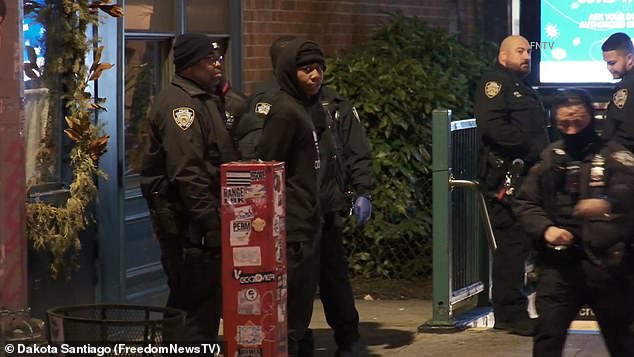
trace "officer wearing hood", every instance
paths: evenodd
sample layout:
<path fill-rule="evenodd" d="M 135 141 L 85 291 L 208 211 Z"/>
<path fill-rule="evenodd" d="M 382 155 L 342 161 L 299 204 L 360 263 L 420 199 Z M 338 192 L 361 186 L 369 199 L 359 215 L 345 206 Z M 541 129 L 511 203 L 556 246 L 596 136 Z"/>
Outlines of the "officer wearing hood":
<path fill-rule="evenodd" d="M 538 315 L 533 356 L 561 356 L 570 324 L 583 304 L 588 304 L 595 313 L 611 356 L 634 356 L 634 332 L 632 328 L 634 291 L 631 284 L 634 274 L 634 265 L 632 256 L 634 175 L 634 155 L 620 144 L 600 138 L 595 131 L 593 106 L 589 95 L 581 89 L 566 89 L 555 95 L 552 102 L 552 114 L 562 138 L 544 150 L 541 155 L 541 161 L 532 168 L 514 203 L 514 211 L 519 220 L 534 240 L 538 251 L 536 308 Z"/>
<path fill-rule="evenodd" d="M 176 37 L 173 48 L 176 74 L 171 82 L 156 98 L 149 117 L 148 139 L 143 158 L 140 182 L 142 191 L 150 209 L 154 232 L 161 248 L 161 261 L 166 274 L 169 291 L 167 306 L 182 309 L 186 312 L 184 336 L 188 340 L 200 342 L 217 342 L 221 307 L 220 255 L 219 178 L 220 164 L 239 159 L 226 126 L 226 119 L 222 110 L 222 100 L 215 94 L 222 77 L 222 56 L 217 43 L 204 34 L 187 33 Z"/>
<path fill-rule="evenodd" d="M 257 111 L 265 118 L 256 156 L 265 161 L 285 161 L 286 183 L 287 278 L 288 284 L 287 318 L 288 334 L 288 356 L 300 356 L 311 355 L 313 351 L 299 351 L 299 341 L 306 332 L 310 323 L 316 290 L 318 261 L 315 250 L 318 244 L 320 224 L 318 171 L 321 164 L 320 160 L 317 134 L 309 110 L 317 103 L 319 91 L 322 83 L 325 60 L 323 53 L 316 43 L 300 39 L 294 39 L 280 53 L 275 68 L 275 75 L 281 90 L 266 95 L 257 105 Z"/>

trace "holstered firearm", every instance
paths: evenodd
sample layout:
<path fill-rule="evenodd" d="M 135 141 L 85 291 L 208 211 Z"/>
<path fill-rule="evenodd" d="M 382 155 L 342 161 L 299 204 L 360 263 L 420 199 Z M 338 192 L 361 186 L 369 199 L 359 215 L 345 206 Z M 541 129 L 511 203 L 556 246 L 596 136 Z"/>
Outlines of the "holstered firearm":
<path fill-rule="evenodd" d="M 512 161 L 512 162 L 505 174 L 504 180 L 500 188 L 499 188 L 496 196 L 499 201 L 503 201 L 507 198 L 513 196 L 516 192 L 520 185 L 521 176 L 524 168 L 524 160 L 517 158 Z"/>
<path fill-rule="evenodd" d="M 170 202 L 166 196 L 156 191 L 152 193 L 149 201 L 150 213 L 152 220 L 153 228 L 156 235 L 159 240 L 164 239 L 178 239 L 181 230 L 182 222 L 178 214 L 174 203 Z"/>

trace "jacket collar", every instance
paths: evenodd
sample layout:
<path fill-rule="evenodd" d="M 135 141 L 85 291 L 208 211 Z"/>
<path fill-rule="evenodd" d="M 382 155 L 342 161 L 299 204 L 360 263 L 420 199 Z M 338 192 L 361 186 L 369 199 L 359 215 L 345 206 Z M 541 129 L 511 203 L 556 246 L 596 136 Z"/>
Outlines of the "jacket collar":
<path fill-rule="evenodd" d="M 181 88 L 191 96 L 211 95 L 196 83 L 190 79 L 189 79 L 178 74 L 177 73 L 172 81 L 172 84 Z"/>

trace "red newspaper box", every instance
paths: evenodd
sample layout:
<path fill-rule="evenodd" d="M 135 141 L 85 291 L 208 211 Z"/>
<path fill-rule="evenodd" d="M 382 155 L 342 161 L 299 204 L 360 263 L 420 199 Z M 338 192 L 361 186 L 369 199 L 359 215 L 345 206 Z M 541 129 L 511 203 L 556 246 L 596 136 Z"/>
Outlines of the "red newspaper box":
<path fill-rule="evenodd" d="M 286 310 L 287 287 L 286 274 L 285 187 L 284 163 L 279 162 L 261 162 L 229 162 L 221 166 L 221 181 L 222 199 L 221 206 L 222 226 L 223 332 L 227 347 L 224 355 L 229 357 L 242 356 L 287 356 L 287 333 Z"/>

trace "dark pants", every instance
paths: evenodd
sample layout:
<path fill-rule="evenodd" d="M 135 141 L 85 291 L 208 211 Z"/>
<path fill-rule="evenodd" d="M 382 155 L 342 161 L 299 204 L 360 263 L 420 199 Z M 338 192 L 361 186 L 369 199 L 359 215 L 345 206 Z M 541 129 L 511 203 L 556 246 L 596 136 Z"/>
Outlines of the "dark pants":
<path fill-rule="evenodd" d="M 292 357 L 297 356 L 305 357 L 314 355 L 314 351 L 310 348 L 300 350 L 300 341 L 307 332 L 312 316 L 314 299 L 316 294 L 318 261 L 314 247 L 315 243 L 312 240 L 304 242 L 291 242 L 287 243 L 287 274 L 288 288 L 287 311 L 288 341 L 288 356 Z"/>
<path fill-rule="evenodd" d="M 222 307 L 221 278 L 221 256 L 219 247 L 207 248 L 194 248 L 184 247 L 178 240 L 160 240 L 162 265 L 167 276 L 169 291 L 167 306 L 184 310 L 186 314 L 186 320 L 182 335 L 182 340 L 199 342 L 204 341 L 217 342 L 218 333 Z"/>
<path fill-rule="evenodd" d="M 359 316 L 355 306 L 354 298 L 348 274 L 348 265 L 342 240 L 343 221 L 340 215 L 334 212 L 325 216 L 320 245 L 319 289 L 320 297 L 323 306 L 326 319 L 329 325 L 334 331 L 334 338 L 338 346 L 344 348 L 349 346 L 361 337 L 358 330 Z"/>
<path fill-rule="evenodd" d="M 497 201 L 489 202 L 490 217 L 497 244 L 497 249 L 493 255 L 492 274 L 492 302 L 496 321 L 507 323 L 511 323 L 520 319 L 528 319 L 527 309 L 528 301 L 523 291 L 524 281 L 525 262 L 528 257 L 532 247 L 532 239 L 523 229 L 517 221 L 508 207 Z"/>
<path fill-rule="evenodd" d="M 612 357 L 634 356 L 633 306 L 632 276 L 616 275 L 591 264 L 586 259 L 571 257 L 571 252 L 553 252 L 546 252 L 552 257 L 540 265 L 537 286 L 536 307 L 538 314 L 537 332 L 534 340 L 533 357 L 561 356 L 565 345 L 568 327 L 584 304 L 588 304 L 595 314 L 607 347 Z"/>

